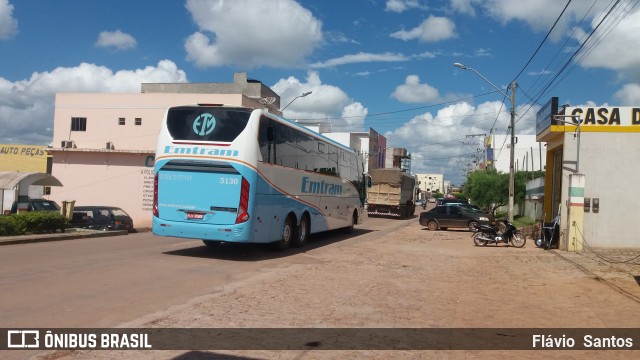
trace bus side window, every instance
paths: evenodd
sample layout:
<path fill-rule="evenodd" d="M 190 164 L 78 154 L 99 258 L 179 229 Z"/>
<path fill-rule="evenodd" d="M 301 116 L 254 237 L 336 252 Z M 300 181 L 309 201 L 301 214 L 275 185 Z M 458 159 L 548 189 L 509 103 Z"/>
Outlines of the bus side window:
<path fill-rule="evenodd" d="M 264 117 L 260 118 L 260 127 L 259 131 L 258 140 L 263 162 L 268 163 L 272 162 L 273 157 L 272 155 L 272 151 L 274 136 L 274 131 L 271 119 Z"/>

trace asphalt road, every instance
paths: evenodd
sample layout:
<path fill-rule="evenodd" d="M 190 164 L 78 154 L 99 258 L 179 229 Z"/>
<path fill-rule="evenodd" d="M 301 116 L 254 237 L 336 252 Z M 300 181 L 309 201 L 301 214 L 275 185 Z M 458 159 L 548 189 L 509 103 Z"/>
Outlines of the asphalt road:
<path fill-rule="evenodd" d="M 301 255 L 305 251 L 321 248 L 327 244 L 344 241 L 363 241 L 381 236 L 388 230 L 395 229 L 416 218 L 406 220 L 379 218 L 369 218 L 350 235 L 332 232 L 312 236 L 306 247 L 281 253 L 257 245 L 224 245 L 213 250 L 206 247 L 198 240 L 158 237 L 146 232 L 120 236 L 1 246 L 0 251 L 1 274 L 0 282 L 0 327 L 10 328 L 49 327 L 65 328 L 82 327 L 112 327 L 150 313 L 183 303 L 195 297 L 211 293 L 256 274 L 313 260 Z"/>

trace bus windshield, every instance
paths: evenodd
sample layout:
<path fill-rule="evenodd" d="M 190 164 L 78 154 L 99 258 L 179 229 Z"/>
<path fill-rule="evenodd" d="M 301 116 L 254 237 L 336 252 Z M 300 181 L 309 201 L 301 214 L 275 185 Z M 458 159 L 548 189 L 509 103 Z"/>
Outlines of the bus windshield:
<path fill-rule="evenodd" d="M 167 129 L 171 136 L 174 140 L 232 142 L 245 128 L 251 114 L 251 110 L 242 108 L 233 109 L 190 106 L 170 108 L 167 117 Z"/>

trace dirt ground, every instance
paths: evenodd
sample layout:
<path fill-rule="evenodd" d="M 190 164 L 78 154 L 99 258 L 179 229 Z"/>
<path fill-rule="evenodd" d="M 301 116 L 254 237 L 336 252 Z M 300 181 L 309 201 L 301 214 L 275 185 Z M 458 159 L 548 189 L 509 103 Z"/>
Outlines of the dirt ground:
<path fill-rule="evenodd" d="M 217 292 L 122 325 L 126 327 L 187 328 L 235 328 L 557 328 L 637 328 L 640 323 L 640 286 L 633 277 L 640 275 L 640 261 L 619 265 L 611 265 L 593 257 L 554 250 L 547 251 L 536 248 L 531 240 L 521 249 L 504 246 L 475 247 L 468 231 L 429 231 L 420 226 L 415 219 L 393 232 L 372 232 L 295 255 L 305 257 L 295 265 L 277 269 L 221 289 Z M 47 358 L 82 359 L 203 359 L 207 358 L 228 359 L 397 359 L 562 358 L 638 358 L 639 351 L 357 351 L 353 350 L 335 351 L 255 351 L 98 351 L 59 353 Z M 608 254 L 626 259 L 634 252 Z"/>

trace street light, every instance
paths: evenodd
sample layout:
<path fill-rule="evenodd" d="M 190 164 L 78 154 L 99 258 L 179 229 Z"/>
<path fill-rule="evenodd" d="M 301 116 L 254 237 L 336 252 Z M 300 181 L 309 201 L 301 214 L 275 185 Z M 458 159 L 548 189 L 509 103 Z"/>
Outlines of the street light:
<path fill-rule="evenodd" d="M 510 124 L 511 130 L 510 153 L 509 192 L 508 215 L 510 221 L 513 221 L 514 203 L 514 171 L 515 155 L 514 151 L 515 139 L 515 90 L 517 86 L 515 80 L 511 83 L 509 87 L 511 90 L 511 96 L 509 96 L 476 70 L 459 63 L 452 64 L 460 69 L 473 71 L 475 73 L 505 97 L 511 99 L 511 119 Z"/>
<path fill-rule="evenodd" d="M 561 122 L 561 123 L 573 126 L 577 126 L 577 145 L 576 162 L 576 166 L 575 173 L 579 173 L 580 146 L 581 124 L 581 119 L 577 116 L 571 115 L 554 115 L 553 118 L 556 122 Z M 576 119 L 574 118 L 578 117 L 577 123 L 564 120 L 561 118 L 571 118 Z"/>
<path fill-rule="evenodd" d="M 305 97 L 311 94 L 313 92 L 311 91 L 307 91 L 309 92 L 305 92 L 297 96 L 288 103 L 285 107 L 280 110 L 282 112 L 297 99 L 303 97 Z"/>

